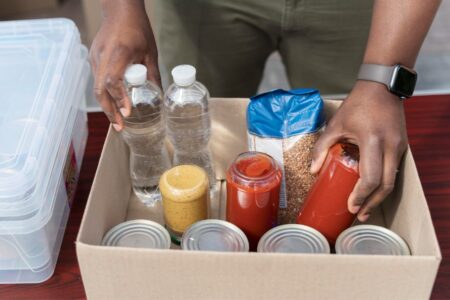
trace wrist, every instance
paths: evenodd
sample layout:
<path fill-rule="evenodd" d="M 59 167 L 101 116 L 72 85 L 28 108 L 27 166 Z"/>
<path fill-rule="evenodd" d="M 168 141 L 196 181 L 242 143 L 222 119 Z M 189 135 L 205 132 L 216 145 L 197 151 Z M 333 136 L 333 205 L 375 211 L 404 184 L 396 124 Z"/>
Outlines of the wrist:
<path fill-rule="evenodd" d="M 360 99 L 366 98 L 366 96 L 370 98 L 377 97 L 381 96 L 386 99 L 391 99 L 388 101 L 394 101 L 399 103 L 403 103 L 402 102 L 400 97 L 392 93 L 388 90 L 387 86 L 382 83 L 373 81 L 361 80 L 357 80 L 353 88 L 352 93 L 356 93 L 359 95 L 365 95 L 362 97 L 357 97 L 355 98 Z"/>
<path fill-rule="evenodd" d="M 115 16 L 118 14 L 136 14 L 145 13 L 145 5 L 143 0 L 100 0 L 101 5 L 103 17 Z"/>

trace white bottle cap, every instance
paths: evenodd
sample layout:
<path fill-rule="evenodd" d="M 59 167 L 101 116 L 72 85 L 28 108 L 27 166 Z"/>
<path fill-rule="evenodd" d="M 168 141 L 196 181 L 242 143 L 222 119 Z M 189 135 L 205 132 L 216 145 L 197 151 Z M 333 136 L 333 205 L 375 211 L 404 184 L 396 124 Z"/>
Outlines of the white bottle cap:
<path fill-rule="evenodd" d="M 141 85 L 145 83 L 147 79 L 147 67 L 141 64 L 131 64 L 133 65 L 128 66 L 125 72 L 125 79 L 129 84 L 134 85 Z"/>
<path fill-rule="evenodd" d="M 196 68 L 190 65 L 180 65 L 173 68 L 171 73 L 174 81 L 176 85 L 183 86 L 183 87 L 192 85 L 195 82 L 196 78 Z"/>

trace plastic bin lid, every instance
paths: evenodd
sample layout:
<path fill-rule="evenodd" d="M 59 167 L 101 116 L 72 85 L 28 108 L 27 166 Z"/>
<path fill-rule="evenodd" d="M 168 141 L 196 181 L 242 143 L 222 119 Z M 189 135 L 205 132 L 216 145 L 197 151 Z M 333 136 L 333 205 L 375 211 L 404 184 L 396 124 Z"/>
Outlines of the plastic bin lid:
<path fill-rule="evenodd" d="M 16 203 L 30 195 L 39 183 L 39 170 L 46 167 L 39 164 L 48 158 L 50 148 L 59 146 L 59 140 L 55 140 L 65 128 L 64 124 L 57 124 L 56 120 L 65 121 L 68 116 L 71 104 L 67 98 L 68 80 L 72 79 L 74 71 L 79 73 L 80 66 L 76 66 L 79 61 L 81 43 L 78 30 L 73 22 L 67 19 L 44 19 L 38 20 L 0 22 L 0 84 L 2 108 L 0 112 L 0 204 L 9 203 Z"/>

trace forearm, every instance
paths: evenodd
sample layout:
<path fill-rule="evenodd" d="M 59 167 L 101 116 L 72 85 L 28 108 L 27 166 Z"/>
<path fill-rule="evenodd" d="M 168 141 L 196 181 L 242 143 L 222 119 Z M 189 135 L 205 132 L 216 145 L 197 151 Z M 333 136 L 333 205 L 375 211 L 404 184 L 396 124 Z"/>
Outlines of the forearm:
<path fill-rule="evenodd" d="M 375 0 L 371 28 L 364 58 L 364 63 L 380 64 L 387 65 L 401 64 L 412 68 L 414 65 L 421 46 L 439 6 L 441 0 Z"/>

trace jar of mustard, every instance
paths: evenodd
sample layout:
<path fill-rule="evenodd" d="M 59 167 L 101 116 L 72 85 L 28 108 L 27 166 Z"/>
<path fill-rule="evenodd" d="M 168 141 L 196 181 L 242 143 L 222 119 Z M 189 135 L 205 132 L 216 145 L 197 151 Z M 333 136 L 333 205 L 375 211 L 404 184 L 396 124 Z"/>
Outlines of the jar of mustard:
<path fill-rule="evenodd" d="M 166 227 L 170 233 L 173 241 L 179 244 L 183 233 L 189 226 L 196 222 L 208 218 L 209 186 L 207 173 L 200 167 L 193 165 L 179 165 L 168 170 L 161 176 L 159 186 L 162 197 L 163 210 Z"/>

